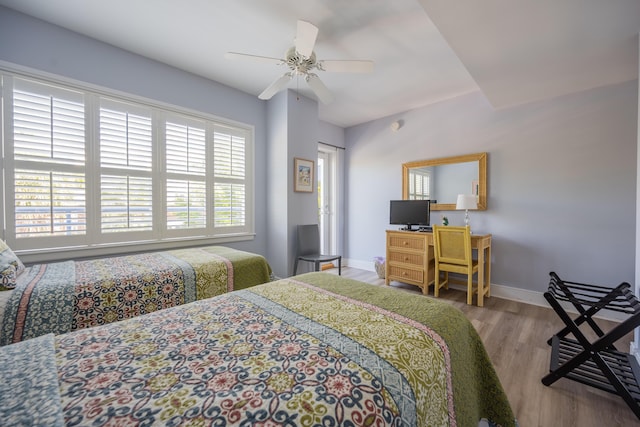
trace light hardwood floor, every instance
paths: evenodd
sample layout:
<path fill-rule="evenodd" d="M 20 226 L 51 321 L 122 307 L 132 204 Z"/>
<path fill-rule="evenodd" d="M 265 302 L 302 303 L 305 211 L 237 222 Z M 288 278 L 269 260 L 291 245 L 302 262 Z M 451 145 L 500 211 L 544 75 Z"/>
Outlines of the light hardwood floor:
<path fill-rule="evenodd" d="M 620 397 L 564 378 L 559 380 L 549 387 L 543 385 L 540 380 L 549 370 L 550 347 L 545 341 L 564 326 L 552 309 L 493 297 L 486 299 L 484 308 L 466 305 L 466 293 L 459 290 L 441 290 L 439 299 L 455 306 L 462 310 L 477 330 L 493 363 L 521 427 L 557 427 L 572 426 L 589 427 L 640 426 L 640 421 Z M 384 282 L 374 272 L 346 267 L 342 271 L 342 276 L 384 287 Z M 420 294 L 418 287 L 392 281 L 393 287 Z M 629 345 L 633 338 L 630 334 L 615 344 L 622 351 L 629 351 Z M 599 322 L 606 332 L 615 324 L 611 322 Z M 337 275 L 337 268 L 327 271 Z"/>

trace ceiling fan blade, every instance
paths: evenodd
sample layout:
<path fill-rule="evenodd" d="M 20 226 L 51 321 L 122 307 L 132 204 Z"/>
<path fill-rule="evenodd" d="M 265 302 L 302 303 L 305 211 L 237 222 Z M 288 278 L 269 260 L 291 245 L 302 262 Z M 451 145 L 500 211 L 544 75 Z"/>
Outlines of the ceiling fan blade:
<path fill-rule="evenodd" d="M 310 57 L 313 51 L 318 32 L 318 28 L 312 24 L 306 21 L 298 20 L 297 27 L 297 33 L 295 41 L 295 45 L 296 51 L 305 57 Z"/>
<path fill-rule="evenodd" d="M 306 80 L 308 84 L 313 91 L 322 103 L 327 104 L 331 103 L 333 101 L 333 97 L 331 93 L 328 89 L 316 74 L 311 73 L 307 75 Z"/>
<path fill-rule="evenodd" d="M 285 60 L 278 58 L 268 57 L 249 54 L 240 53 L 236 52 L 226 52 L 224 56 L 227 59 L 245 59 L 279 65 L 285 63 Z"/>
<path fill-rule="evenodd" d="M 258 98 L 263 100 L 267 100 L 271 98 L 279 91 L 286 86 L 291 79 L 293 75 L 292 73 L 286 73 L 280 77 L 276 80 L 259 95 Z"/>
<path fill-rule="evenodd" d="M 369 73 L 373 71 L 374 67 L 373 61 L 367 60 L 322 60 L 318 62 L 318 68 L 325 71 L 330 72 L 360 73 Z"/>

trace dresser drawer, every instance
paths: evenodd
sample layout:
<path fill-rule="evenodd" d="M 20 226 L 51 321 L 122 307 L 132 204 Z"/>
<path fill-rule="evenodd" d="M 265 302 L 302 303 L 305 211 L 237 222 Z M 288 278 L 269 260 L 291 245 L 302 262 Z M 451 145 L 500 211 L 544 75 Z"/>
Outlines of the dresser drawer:
<path fill-rule="evenodd" d="M 408 235 L 403 233 L 403 235 L 389 235 L 389 245 L 390 249 L 394 248 L 411 249 L 411 250 L 424 251 L 426 248 L 426 240 L 424 236 L 414 236 Z"/>
<path fill-rule="evenodd" d="M 424 263 L 424 253 L 409 253 L 403 252 L 390 250 L 388 257 L 388 262 L 394 263 L 392 262 L 414 265 L 422 267 Z"/>
<path fill-rule="evenodd" d="M 388 273 L 391 278 L 395 278 L 399 281 L 404 282 L 415 282 L 421 284 L 423 283 L 424 275 L 424 270 L 416 270 L 404 267 L 397 266 L 393 265 L 388 265 Z"/>

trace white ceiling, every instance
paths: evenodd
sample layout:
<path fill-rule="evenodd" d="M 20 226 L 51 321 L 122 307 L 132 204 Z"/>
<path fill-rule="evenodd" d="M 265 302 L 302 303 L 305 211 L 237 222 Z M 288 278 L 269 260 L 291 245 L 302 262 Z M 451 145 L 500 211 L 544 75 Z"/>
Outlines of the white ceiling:
<path fill-rule="evenodd" d="M 314 51 L 319 59 L 370 59 L 376 63 L 372 74 L 317 73 L 336 98 L 330 105 L 319 105 L 320 119 L 344 128 L 474 91 L 481 90 L 496 109 L 609 84 L 632 80 L 638 78 L 638 33 L 640 29 L 640 0 L 248 0 L 0 0 L 0 4 L 71 30 L 241 90 L 256 96 L 285 71 L 285 66 L 224 59 L 224 52 L 231 51 L 280 58 L 293 43 L 298 19 L 308 20 L 320 29 Z M 288 86 L 311 98 L 316 98 L 304 82 L 294 79 Z"/>

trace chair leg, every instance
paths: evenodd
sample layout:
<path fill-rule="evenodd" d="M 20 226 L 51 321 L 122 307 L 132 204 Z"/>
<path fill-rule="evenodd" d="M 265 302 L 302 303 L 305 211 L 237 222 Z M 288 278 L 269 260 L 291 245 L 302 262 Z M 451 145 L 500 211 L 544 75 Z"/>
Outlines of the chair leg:
<path fill-rule="evenodd" d="M 341 257 L 339 258 L 338 259 L 339 275 L 341 275 Z"/>
<path fill-rule="evenodd" d="M 320 262 L 318 261 L 317 260 L 314 264 L 314 271 L 316 271 L 316 272 L 320 271 Z"/>
<path fill-rule="evenodd" d="M 473 275 L 471 274 L 467 274 L 467 305 L 472 305 L 473 293 Z M 480 292 L 479 288 L 478 291 Z"/>
<path fill-rule="evenodd" d="M 434 289 L 434 296 L 437 297 L 439 296 L 439 290 L 440 288 L 444 288 L 448 290 L 449 278 L 449 273 L 448 271 L 444 271 L 442 276 L 443 280 L 441 282 L 440 280 L 440 276 L 439 272 L 436 272 L 435 276 Z"/>
<path fill-rule="evenodd" d="M 293 275 L 295 276 L 297 273 L 298 262 L 298 258 L 296 258 L 294 262 L 294 270 Z"/>

